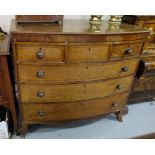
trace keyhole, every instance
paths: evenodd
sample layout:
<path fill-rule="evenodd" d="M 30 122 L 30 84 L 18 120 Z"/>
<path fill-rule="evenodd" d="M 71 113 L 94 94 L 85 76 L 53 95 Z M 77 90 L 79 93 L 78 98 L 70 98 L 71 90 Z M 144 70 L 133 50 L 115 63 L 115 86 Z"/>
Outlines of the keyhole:
<path fill-rule="evenodd" d="M 87 69 L 90 67 L 86 66 L 86 70 Z"/>
<path fill-rule="evenodd" d="M 91 49 L 92 48 L 89 48 L 89 52 Z"/>

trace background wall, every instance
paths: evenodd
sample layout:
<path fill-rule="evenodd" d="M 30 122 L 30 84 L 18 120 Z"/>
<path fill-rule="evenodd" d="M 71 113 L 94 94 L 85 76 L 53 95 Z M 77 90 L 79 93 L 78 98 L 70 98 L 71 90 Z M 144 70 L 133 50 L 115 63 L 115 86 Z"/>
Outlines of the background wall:
<path fill-rule="evenodd" d="M 14 19 L 16 17 L 13 15 L 0 15 L 0 25 L 4 31 L 9 32 L 9 30 L 11 19 Z M 88 19 L 91 17 L 88 15 L 66 15 L 65 14 L 64 19 Z M 103 20 L 106 20 L 110 18 L 108 17 L 110 16 L 106 15 L 104 17 L 103 15 Z"/>

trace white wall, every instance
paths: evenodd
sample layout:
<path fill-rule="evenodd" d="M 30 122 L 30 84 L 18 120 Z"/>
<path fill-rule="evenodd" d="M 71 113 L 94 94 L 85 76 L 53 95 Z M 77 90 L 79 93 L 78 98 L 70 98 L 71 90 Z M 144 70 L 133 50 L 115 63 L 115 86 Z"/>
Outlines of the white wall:
<path fill-rule="evenodd" d="M 14 19 L 16 17 L 13 15 L 0 15 L 0 25 L 4 31 L 9 32 L 9 30 L 11 19 Z M 65 14 L 64 19 L 88 19 L 91 17 L 88 15 L 66 15 Z M 103 16 L 104 21 L 105 19 L 109 19 L 109 16 L 105 15 L 107 16 Z"/>

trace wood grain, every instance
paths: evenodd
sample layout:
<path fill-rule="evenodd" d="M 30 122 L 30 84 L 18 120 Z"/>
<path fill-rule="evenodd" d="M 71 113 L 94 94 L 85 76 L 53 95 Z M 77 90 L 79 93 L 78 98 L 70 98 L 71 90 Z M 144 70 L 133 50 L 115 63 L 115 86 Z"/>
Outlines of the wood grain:
<path fill-rule="evenodd" d="M 108 55 L 109 47 L 108 45 L 100 46 L 94 46 L 90 45 L 88 46 L 69 46 L 68 61 L 95 61 L 99 60 L 102 61 L 107 61 L 108 59 Z"/>
<path fill-rule="evenodd" d="M 126 60 L 113 62 L 105 63 L 73 63 L 56 65 L 44 64 L 40 65 L 40 64 L 29 65 L 27 64 L 21 65 L 23 64 L 18 65 L 19 69 L 19 79 L 21 83 L 27 83 L 32 81 L 39 84 L 39 83 L 44 82 L 67 82 L 84 81 L 88 81 L 102 79 L 114 78 L 134 74 L 136 67 L 138 63 L 138 59 L 132 59 L 130 60 Z M 38 77 L 36 73 L 41 72 L 43 73 L 43 77 Z M 127 68 L 127 71 L 124 71 L 125 68 Z"/>
<path fill-rule="evenodd" d="M 54 104 L 38 103 L 23 103 L 23 112 L 25 123 L 36 123 L 48 121 L 62 121 L 66 120 L 75 119 L 85 118 L 92 117 L 104 114 L 107 114 L 113 111 L 114 113 L 118 109 L 122 108 L 126 101 L 127 95 L 127 93 L 122 93 L 124 94 L 115 95 L 111 97 L 109 97 L 98 99 L 87 101 L 78 102 L 62 103 Z M 43 116 L 39 116 L 39 111 L 43 112 L 44 113 Z M 115 107 L 113 106 L 115 102 L 118 105 Z M 74 113 L 73 111 L 74 108 Z"/>
<path fill-rule="evenodd" d="M 128 91 L 130 87 L 133 78 L 134 77 L 130 76 L 128 77 L 127 77 L 116 79 L 111 80 L 103 81 L 96 82 L 75 84 L 53 85 L 36 85 L 30 84 L 32 85 L 26 85 L 22 84 L 20 85 L 21 97 L 21 101 L 24 102 L 57 102 L 70 101 L 87 100 L 102 97 L 120 93 L 123 92 Z M 42 97 L 38 97 L 37 94 L 40 91 L 44 92 L 44 96 Z M 116 87 L 120 85 L 122 87 L 119 89 Z"/>
<path fill-rule="evenodd" d="M 63 46 L 42 46 L 41 44 L 37 46 L 32 44 L 33 45 L 18 45 L 16 46 L 17 54 L 17 58 L 18 60 L 37 61 L 47 61 L 58 62 L 62 62 L 64 59 L 64 53 L 65 47 Z M 43 52 L 43 58 L 39 59 L 37 56 L 37 52 L 40 52 L 38 51 Z"/>
<path fill-rule="evenodd" d="M 111 59 L 123 58 L 124 56 L 124 58 L 127 57 L 137 56 L 140 55 L 140 54 L 142 50 L 143 42 L 139 42 L 141 43 L 124 44 L 116 45 L 113 46 L 112 56 L 111 54 Z M 127 49 L 130 48 L 131 50 L 131 54 L 127 53 Z"/>

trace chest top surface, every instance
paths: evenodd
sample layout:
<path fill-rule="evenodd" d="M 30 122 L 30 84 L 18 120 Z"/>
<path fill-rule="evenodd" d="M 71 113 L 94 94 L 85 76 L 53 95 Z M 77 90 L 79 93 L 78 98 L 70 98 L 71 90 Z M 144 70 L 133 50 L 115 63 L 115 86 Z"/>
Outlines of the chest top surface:
<path fill-rule="evenodd" d="M 109 21 L 104 21 L 103 20 L 102 25 L 100 28 L 100 32 L 91 32 L 90 29 L 89 21 L 87 20 L 64 20 L 64 21 L 63 25 L 60 25 L 52 23 L 31 23 L 17 24 L 14 19 L 13 21 L 12 19 L 11 28 L 10 30 L 12 34 L 20 33 L 21 34 L 28 33 L 39 34 L 37 33 L 44 34 L 87 34 L 91 35 L 96 34 L 100 35 L 121 34 L 144 33 L 148 33 L 148 31 L 143 29 L 136 26 L 131 25 L 123 23 L 119 26 L 115 26 L 110 24 Z"/>

